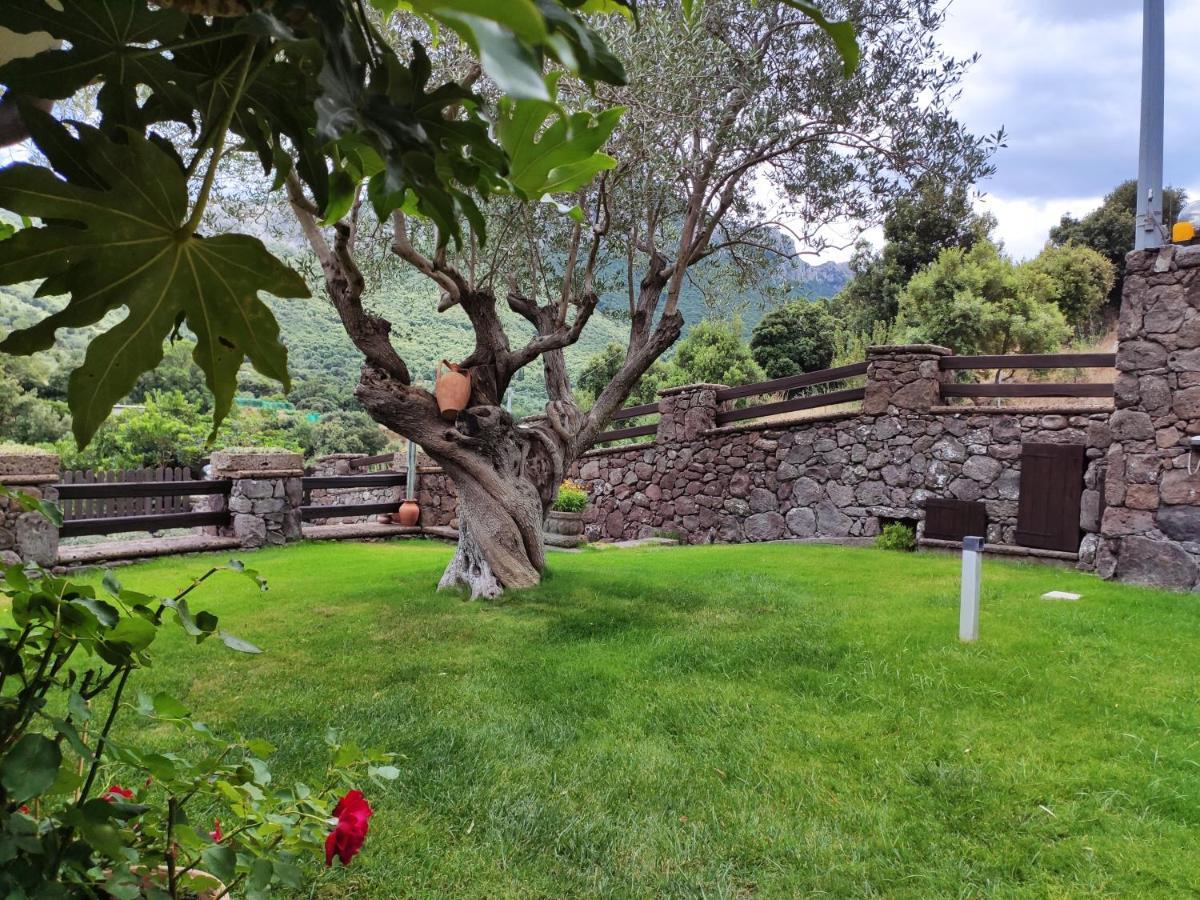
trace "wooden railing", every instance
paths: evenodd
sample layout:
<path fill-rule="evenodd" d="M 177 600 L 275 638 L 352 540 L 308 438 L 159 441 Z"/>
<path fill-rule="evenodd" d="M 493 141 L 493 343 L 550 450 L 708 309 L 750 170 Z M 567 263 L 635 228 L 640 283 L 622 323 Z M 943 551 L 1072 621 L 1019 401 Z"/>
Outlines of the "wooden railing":
<path fill-rule="evenodd" d="M 152 493 L 114 495 L 104 492 L 82 499 L 63 499 L 61 504 L 65 520 L 72 520 L 159 514 L 191 511 L 187 496 L 171 495 L 156 491 Z M 149 467 L 114 471 L 96 471 L 89 469 L 62 471 L 60 482 L 64 485 L 91 484 L 168 483 L 191 481 L 195 477 L 191 469 L 184 467 Z"/>
<path fill-rule="evenodd" d="M 348 466 L 352 469 L 369 469 L 373 467 L 385 464 L 390 467 L 394 462 L 396 453 L 385 453 L 380 455 L 358 457 L 349 461 Z"/>
<path fill-rule="evenodd" d="M 867 371 L 867 362 L 854 364 L 725 389 L 717 392 L 717 400 L 722 403 L 743 398 L 788 392 L 838 382 L 865 375 Z M 721 410 L 717 413 L 716 420 L 718 425 L 739 421 L 859 401 L 865 397 L 865 388 L 859 387 L 815 394 L 810 394 L 738 409 Z"/>
<path fill-rule="evenodd" d="M 1110 382 L 1096 383 L 1046 382 L 1001 382 L 997 383 L 942 383 L 940 391 L 943 398 L 1114 398 L 1114 385 Z M 943 357 L 938 364 L 942 370 L 953 371 L 974 370 L 1088 368 L 1115 368 L 1115 353 L 1063 353 L 1059 354 L 1033 354 L 954 356 Z"/>
<path fill-rule="evenodd" d="M 597 438 L 597 442 L 605 442 L 654 435 L 658 427 L 656 423 L 650 423 L 641 425 L 607 431 L 600 434 Z M 622 409 L 612 418 L 612 422 L 624 421 L 644 416 L 659 414 L 659 402 L 655 402 Z"/>
<path fill-rule="evenodd" d="M 301 507 L 301 520 L 305 522 L 330 518 L 366 516 L 393 513 L 399 510 L 399 501 L 373 503 L 313 505 L 309 503 L 311 491 L 317 489 L 403 487 L 407 481 L 407 473 L 381 473 L 374 474 L 335 476 L 307 476 L 301 479 L 304 501 Z"/>
<path fill-rule="evenodd" d="M 88 509 L 87 502 L 180 498 L 207 495 L 229 495 L 232 485 L 230 480 L 187 480 L 164 482 L 143 481 L 133 482 L 66 483 L 58 487 L 59 499 L 66 505 L 76 503 L 76 509 Z M 198 511 L 184 510 L 135 514 L 109 514 L 71 518 L 64 521 L 60 529 L 61 538 L 139 531 L 156 531 L 169 528 L 186 528 L 229 524 L 229 511 L 225 509 L 216 511 Z M 108 509 L 120 509 L 114 501 Z"/>

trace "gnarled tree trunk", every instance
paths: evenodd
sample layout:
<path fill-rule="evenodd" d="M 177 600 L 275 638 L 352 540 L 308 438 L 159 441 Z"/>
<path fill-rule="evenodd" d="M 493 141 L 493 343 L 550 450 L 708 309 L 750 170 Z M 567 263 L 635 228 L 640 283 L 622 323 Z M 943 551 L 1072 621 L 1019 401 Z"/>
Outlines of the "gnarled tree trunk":
<path fill-rule="evenodd" d="M 402 216 L 396 215 L 394 251 L 443 287 L 441 310 L 459 304 L 470 319 L 476 338 L 475 350 L 462 364 L 472 370 L 471 404 L 450 424 L 442 420 L 433 394 L 413 384 L 408 368 L 389 341 L 391 323 L 363 307 L 364 279 L 353 257 L 359 203 L 348 220 L 335 224 L 332 245 L 318 224 L 315 207 L 304 198 L 294 176 L 288 183 L 292 204 L 305 235 L 321 262 L 327 292 L 347 332 L 366 360 L 355 396 L 374 420 L 414 442 L 454 480 L 458 493 L 459 546 L 439 585 L 443 588 L 465 585 L 473 597 L 495 597 L 504 590 L 538 585 L 545 563 L 543 524 L 569 466 L 592 445 L 643 374 L 679 336 L 684 319 L 673 307 L 655 319 L 654 310 L 670 276 L 664 260 L 655 252 L 632 313 L 630 343 L 625 363 L 588 412 L 580 411 L 572 395 L 563 349 L 576 341 L 600 299 L 590 287 L 569 303 L 567 297 L 541 306 L 510 289 L 507 306 L 533 324 L 536 334 L 524 347 L 513 350 L 500 319 L 495 294 L 471 283 L 439 257 L 425 258 L 410 245 Z M 540 358 L 549 399 L 544 416 L 518 423 L 499 404 L 516 371 Z M 568 322 L 568 308 L 575 309 L 574 319 Z"/>
<path fill-rule="evenodd" d="M 542 525 L 565 471 L 574 457 L 570 445 L 547 420 L 518 425 L 500 406 L 475 406 L 463 411 L 452 425 L 439 420 L 433 399 L 425 392 L 402 384 L 380 372 L 366 368 L 355 395 L 374 419 L 415 441 L 454 480 L 458 495 L 459 545 L 439 585 L 442 589 L 464 585 L 474 597 L 494 598 L 504 590 L 538 585 L 545 563 Z"/>

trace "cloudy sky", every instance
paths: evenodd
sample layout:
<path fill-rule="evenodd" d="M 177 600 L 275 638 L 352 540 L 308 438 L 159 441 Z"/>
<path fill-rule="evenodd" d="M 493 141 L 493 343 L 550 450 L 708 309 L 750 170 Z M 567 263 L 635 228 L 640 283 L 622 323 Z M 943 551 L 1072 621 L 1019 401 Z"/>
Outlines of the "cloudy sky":
<path fill-rule="evenodd" d="M 1008 133 L 1007 146 L 996 157 L 997 173 L 981 186 L 987 195 L 981 204 L 999 218 L 999 234 L 1012 254 L 1021 258 L 1036 254 L 1062 213 L 1083 214 L 1098 204 L 1103 194 L 1122 180 L 1137 176 L 1142 0 L 952 0 L 942 42 L 955 56 L 979 52 L 981 58 L 966 79 L 957 112 L 976 133 L 994 132 L 1002 124 Z M 1166 79 L 1165 180 L 1200 198 L 1200 1 L 1166 0 Z"/>

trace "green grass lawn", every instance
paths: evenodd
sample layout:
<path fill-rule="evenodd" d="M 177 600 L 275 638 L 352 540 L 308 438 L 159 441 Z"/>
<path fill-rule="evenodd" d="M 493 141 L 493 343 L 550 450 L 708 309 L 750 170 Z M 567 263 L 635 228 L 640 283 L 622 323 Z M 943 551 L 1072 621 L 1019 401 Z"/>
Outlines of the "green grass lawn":
<path fill-rule="evenodd" d="M 1200 599 L 1108 583 L 1070 571 L 986 561 L 980 642 L 966 647 L 957 641 L 958 560 L 954 557 L 820 546 L 760 545 L 554 554 L 545 584 L 495 604 L 471 603 L 432 590 L 451 548 L 428 542 L 308 544 L 245 556 L 272 584 L 265 596 L 233 576 L 202 588 L 192 607 L 216 610 L 228 629 L 267 648 L 258 658 L 184 644 L 173 628 L 163 633 L 154 671 L 139 674 L 135 688 L 173 692 L 214 725 L 267 738 L 280 748 L 273 762 L 278 781 L 303 777 L 323 762 L 325 727 L 401 754 L 399 782 L 367 789 L 378 808 L 364 852 L 351 868 L 324 876 L 312 893 L 324 897 L 669 897 L 1186 895 L 1200 890 Z M 128 587 L 167 593 L 207 566 L 203 557 L 145 563 L 118 572 Z M 1078 604 L 1039 600 L 1051 588 L 1082 592 Z"/>

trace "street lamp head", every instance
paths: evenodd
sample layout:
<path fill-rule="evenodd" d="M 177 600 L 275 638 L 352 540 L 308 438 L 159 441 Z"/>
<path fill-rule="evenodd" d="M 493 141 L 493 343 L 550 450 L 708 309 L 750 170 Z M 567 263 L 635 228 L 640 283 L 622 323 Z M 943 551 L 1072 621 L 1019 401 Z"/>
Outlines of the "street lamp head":
<path fill-rule="evenodd" d="M 1194 200 L 1183 207 L 1175 224 L 1172 229 L 1172 242 L 1178 244 L 1186 244 L 1194 242 L 1200 237 L 1200 200 Z"/>

